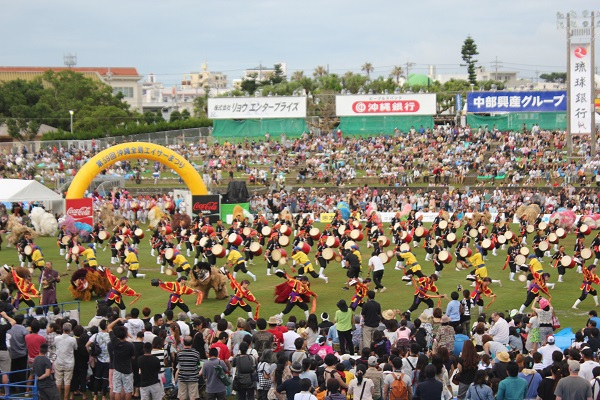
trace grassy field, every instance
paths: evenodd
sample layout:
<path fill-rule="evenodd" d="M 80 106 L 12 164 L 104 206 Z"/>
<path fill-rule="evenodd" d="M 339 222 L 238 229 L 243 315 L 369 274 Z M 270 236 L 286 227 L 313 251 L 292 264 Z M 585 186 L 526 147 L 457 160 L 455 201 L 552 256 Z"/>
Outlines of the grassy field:
<path fill-rule="evenodd" d="M 558 283 L 555 289 L 551 291 L 554 305 L 563 328 L 570 326 L 576 329 L 582 327 L 587 319 L 587 312 L 595 306 L 591 296 L 579 306 L 580 310 L 571 309 L 572 304 L 580 294 L 579 288 L 582 276 L 574 270 L 567 270 L 564 283 Z M 160 269 L 155 257 L 151 257 L 147 231 L 146 239 L 142 240 L 139 252 L 141 267 L 140 272 L 148 274 L 145 279 L 129 279 L 130 286 L 144 295 L 134 306 L 140 309 L 147 306 L 151 308 L 153 313 L 164 312 L 168 298 L 168 293 L 150 285 L 150 279 L 159 277 L 167 281 L 170 277 L 160 274 Z M 509 270 L 502 270 L 507 251 L 498 250 L 498 256 L 489 255 L 486 263 L 491 277 L 502 280 L 503 287 L 494 284 L 490 287 L 498 294 L 498 299 L 487 312 L 495 311 L 503 311 L 519 307 L 525 299 L 526 293 L 523 282 L 508 280 Z M 317 313 L 325 312 L 334 313 L 336 309 L 335 305 L 339 299 L 344 298 L 349 302 L 354 292 L 341 289 L 346 280 L 345 271 L 339 263 L 331 262 L 326 270 L 326 274 L 329 278 L 329 284 L 320 279 L 311 279 L 313 289 L 319 295 Z M 414 289 L 401 281 L 402 272 L 394 270 L 395 260 L 387 264 L 383 282 L 388 290 L 377 294 L 376 300 L 380 302 L 383 310 L 392 308 L 406 311 L 412 302 Z M 250 268 L 257 276 L 258 280 L 250 285 L 250 289 L 262 304 L 260 312 L 262 317 L 266 318 L 281 311 L 285 305 L 273 303 L 274 286 L 284 281 L 275 276 L 266 276 L 266 265 L 264 257 L 260 256 Z M 446 265 L 438 284 L 441 292 L 449 295 L 459 284 L 468 289 L 470 282 L 465 280 L 466 271 L 456 272 L 454 262 Z M 55 237 L 39 237 L 35 242 L 42 248 L 46 260 L 51 260 L 60 273 L 66 273 L 66 263 L 57 246 Z M 193 312 L 210 318 L 222 312 L 226 305 L 226 300 L 215 300 L 213 291 L 200 307 L 195 305 L 195 296 L 187 296 L 186 301 Z M 6 248 L 6 241 L 0 253 L 0 264 L 18 265 L 17 251 L 13 248 Z M 58 302 L 73 301 L 68 289 L 69 276 L 65 276 L 58 286 Z M 85 325 L 94 314 L 95 301 L 81 303 L 82 321 Z M 415 252 L 426 274 L 434 273 L 433 263 L 425 261 L 425 251 L 421 247 Z M 359 243 L 363 258 L 363 276 L 366 276 L 366 264 L 371 252 L 364 241 Z M 110 267 L 110 249 L 97 253 L 100 264 Z M 550 258 L 545 257 L 542 263 L 546 271 L 552 273 L 551 282 L 557 282 L 557 271 L 550 266 Z M 567 250 L 567 254 L 571 254 L 575 236 L 570 235 L 561 242 Z M 246 313 L 239 309 L 229 317 L 247 317 Z M 299 318 L 304 318 L 302 311 L 296 308 L 291 313 Z M 425 306 L 421 306 L 412 316 L 417 317 Z M 586 246 L 592 242 L 593 235 L 586 237 Z M 225 259 L 220 259 L 218 265 L 225 265 Z M 246 278 L 245 274 L 238 274 L 238 279 Z M 445 310 L 447 301 L 443 300 L 442 306 Z M 125 303 L 129 304 L 131 298 L 127 298 Z M 310 257 L 314 259 L 314 248 Z M 187 260 L 193 263 L 193 256 Z M 111 266 L 114 273 L 116 266 Z"/>

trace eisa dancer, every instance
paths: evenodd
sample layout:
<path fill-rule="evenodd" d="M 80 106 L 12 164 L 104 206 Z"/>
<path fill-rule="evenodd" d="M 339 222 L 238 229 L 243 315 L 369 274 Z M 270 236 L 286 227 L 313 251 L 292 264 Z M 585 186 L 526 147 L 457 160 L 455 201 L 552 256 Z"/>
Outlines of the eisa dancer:
<path fill-rule="evenodd" d="M 275 293 L 280 297 L 287 294 L 287 303 L 285 309 L 278 315 L 281 318 L 296 306 L 303 310 L 306 318 L 308 318 L 309 314 L 316 312 L 316 304 L 317 294 L 310 290 L 310 283 L 307 277 L 303 276 L 293 277 L 287 274 L 284 270 L 279 269 L 274 273 L 280 277 L 286 279 L 286 283 L 277 286 L 275 289 Z M 307 301 L 310 301 L 310 297 L 313 297 L 311 308 L 311 312 L 309 313 Z"/>
<path fill-rule="evenodd" d="M 159 279 L 152 279 L 151 284 L 152 286 L 156 286 L 166 291 L 171 292 L 167 305 L 167 310 L 172 310 L 177 306 L 191 318 L 192 315 L 189 308 L 181 297 L 183 295 L 190 295 L 196 293 L 197 297 L 196 305 L 199 305 L 202 301 L 202 292 L 191 288 L 184 284 L 188 277 L 181 276 L 174 282 L 164 282 Z"/>
<path fill-rule="evenodd" d="M 598 295 L 596 289 L 592 287 L 593 283 L 594 285 L 600 284 L 600 278 L 596 274 L 596 264 L 591 265 L 583 268 L 583 281 L 580 287 L 581 295 L 576 301 L 572 307 L 574 309 L 578 309 L 578 305 L 586 298 L 588 294 L 592 294 L 596 307 L 600 306 L 598 299 Z"/>
<path fill-rule="evenodd" d="M 109 270 L 99 265 L 98 269 L 101 273 L 103 272 L 109 281 L 112 287 L 105 299 L 107 307 L 111 307 L 115 303 L 120 309 L 121 318 L 125 318 L 126 312 L 126 307 L 121 296 L 126 296 L 137 297 L 130 304 L 130 306 L 134 304 L 141 296 L 141 295 L 127 285 L 128 278 L 125 276 L 118 278 L 112 274 Z"/>
<path fill-rule="evenodd" d="M 231 286 L 235 293 L 230 299 L 225 310 L 221 315 L 221 319 L 230 314 L 238 307 L 242 308 L 243 310 L 247 312 L 249 318 L 257 320 L 259 316 L 260 304 L 252 293 L 248 289 L 250 282 L 247 280 L 242 280 L 241 282 L 237 282 L 233 276 L 226 268 L 222 267 L 219 271 L 228 277 Z M 246 301 L 257 303 L 256 310 L 253 316 L 251 307 Z"/>

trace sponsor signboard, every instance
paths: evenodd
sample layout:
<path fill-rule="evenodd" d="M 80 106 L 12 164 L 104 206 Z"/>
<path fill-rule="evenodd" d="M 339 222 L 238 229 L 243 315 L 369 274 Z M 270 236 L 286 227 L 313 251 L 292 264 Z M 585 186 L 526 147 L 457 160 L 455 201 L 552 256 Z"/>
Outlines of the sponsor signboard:
<path fill-rule="evenodd" d="M 294 97 L 242 97 L 208 98 L 208 117 L 212 119 L 247 119 L 270 118 L 305 118 L 307 114 L 306 111 L 306 97 Z"/>
<path fill-rule="evenodd" d="M 365 116 L 372 115 L 376 116 L 389 115 L 436 115 L 436 94 L 400 94 L 384 95 L 346 95 L 336 96 L 336 114 L 339 116 Z"/>
<path fill-rule="evenodd" d="M 91 198 L 82 198 L 80 199 L 66 199 L 66 215 L 73 217 L 76 222 L 86 223 L 92 227 L 94 223 L 93 218 L 93 204 Z"/>
<path fill-rule="evenodd" d="M 202 217 L 210 216 L 210 222 L 213 223 L 217 222 L 220 218 L 220 195 L 192 195 L 192 215 L 199 215 Z"/>
<path fill-rule="evenodd" d="M 533 91 L 527 92 L 523 91 L 515 92 L 502 91 L 486 92 L 469 92 L 467 96 L 467 111 L 470 113 L 512 112 L 551 112 L 566 111 L 567 107 L 567 91 Z"/>
<path fill-rule="evenodd" d="M 574 43 L 572 42 L 570 46 L 569 84 L 569 97 L 570 132 L 573 134 L 590 134 L 593 127 L 593 107 L 591 106 L 594 98 L 594 88 L 593 74 L 591 74 L 592 62 L 592 57 L 591 45 L 588 43 Z"/>

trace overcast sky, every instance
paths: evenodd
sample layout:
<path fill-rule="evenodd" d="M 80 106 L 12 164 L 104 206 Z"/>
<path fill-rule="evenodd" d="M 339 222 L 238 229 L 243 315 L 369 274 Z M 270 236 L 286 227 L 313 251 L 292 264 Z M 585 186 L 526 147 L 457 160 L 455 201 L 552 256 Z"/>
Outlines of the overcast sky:
<path fill-rule="evenodd" d="M 180 80 L 183 74 L 199 70 L 202 63 L 208 62 L 209 69 L 226 73 L 230 81 L 241 76 L 244 69 L 261 64 L 270 66 L 277 62 L 287 62 L 289 75 L 299 69 L 310 75 L 317 65 L 329 66 L 330 72 L 360 71 L 360 66 L 368 61 L 375 67 L 374 76 L 387 76 L 394 65 L 406 66 L 407 61 L 415 63 L 410 71 L 426 73 L 429 65 L 435 65 L 438 73 L 462 73 L 461 46 L 469 33 L 474 39 L 479 49 L 478 63 L 491 70 L 496 56 L 502 63 L 500 70 L 518 71 L 520 77 L 533 78 L 537 72 L 566 71 L 566 32 L 557 29 L 556 12 L 600 9 L 598 0 L 467 0 L 444 1 L 440 0 L 301 0 L 224 0 L 218 1 L 184 0 L 158 1 L 154 0 L 54 1 L 29 0 L 25 1 L 3 1 L 0 16 L 0 66 L 62 66 L 64 53 L 77 53 L 78 66 L 136 67 L 140 74 L 156 73 L 158 80 L 169 85 Z"/>

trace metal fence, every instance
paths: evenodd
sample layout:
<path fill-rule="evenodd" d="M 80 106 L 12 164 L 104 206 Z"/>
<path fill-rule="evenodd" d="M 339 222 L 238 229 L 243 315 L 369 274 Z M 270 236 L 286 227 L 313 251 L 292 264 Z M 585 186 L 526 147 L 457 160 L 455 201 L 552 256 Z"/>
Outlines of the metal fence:
<path fill-rule="evenodd" d="M 202 127 L 198 128 L 194 128 L 156 132 L 114 137 L 110 137 L 88 140 L 60 140 L 38 141 L 12 142 L 0 142 L 0 152 L 8 154 L 10 153 L 14 154 L 21 153 L 25 147 L 29 154 L 42 150 L 52 151 L 55 148 L 59 150 L 65 148 L 80 150 L 87 150 L 92 148 L 101 149 L 105 149 L 116 144 L 128 142 L 150 142 L 165 146 L 197 143 L 201 140 L 206 140 L 211 141 L 212 127 Z"/>
<path fill-rule="evenodd" d="M 32 375 L 32 369 L 23 369 L 25 370 L 20 370 L 8 372 L 2 372 L 2 374 L 7 376 L 10 383 L 6 384 L 0 384 L 0 386 L 4 391 L 4 395 L 1 399 L 18 399 L 39 400 L 39 394 L 37 386 L 37 377 Z"/>

